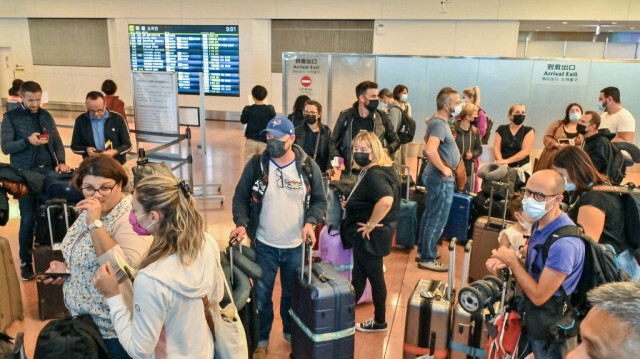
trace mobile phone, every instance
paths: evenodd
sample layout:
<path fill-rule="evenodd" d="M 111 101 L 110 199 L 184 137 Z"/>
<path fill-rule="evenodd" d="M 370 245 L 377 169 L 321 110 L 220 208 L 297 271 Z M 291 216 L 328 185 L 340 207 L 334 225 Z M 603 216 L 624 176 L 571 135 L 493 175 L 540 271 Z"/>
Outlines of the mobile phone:
<path fill-rule="evenodd" d="M 40 140 L 47 140 L 49 139 L 49 135 L 48 133 L 44 133 L 44 134 L 37 135 L 37 138 Z"/>
<path fill-rule="evenodd" d="M 573 139 L 558 139 L 558 143 L 563 144 L 570 145 L 574 145 L 574 143 L 575 143 Z"/>
<path fill-rule="evenodd" d="M 331 162 L 331 165 L 334 167 L 341 167 L 343 164 L 344 166 L 344 158 L 342 157 L 335 156 Z"/>
<path fill-rule="evenodd" d="M 47 273 L 43 272 L 38 272 L 40 273 L 36 273 L 35 277 L 37 281 L 43 281 L 47 279 L 54 279 L 54 280 L 58 278 L 66 278 L 70 276 L 70 273 L 62 272 L 64 273 L 55 272 L 51 272 Z"/>

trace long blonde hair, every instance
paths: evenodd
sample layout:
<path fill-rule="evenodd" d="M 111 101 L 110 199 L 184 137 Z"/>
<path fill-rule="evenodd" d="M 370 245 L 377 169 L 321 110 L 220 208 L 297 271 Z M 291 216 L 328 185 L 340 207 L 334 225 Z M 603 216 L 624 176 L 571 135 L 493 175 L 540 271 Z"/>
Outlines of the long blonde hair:
<path fill-rule="evenodd" d="M 392 166 L 393 162 L 387 153 L 384 149 L 378 137 L 372 132 L 360 132 L 353 138 L 352 143 L 360 142 L 366 144 L 372 150 L 373 158 L 372 163 L 379 166 L 384 167 Z"/>
<path fill-rule="evenodd" d="M 147 256 L 140 263 L 138 269 L 142 269 L 154 262 L 176 252 L 182 265 L 187 266 L 195 260 L 205 243 L 204 228 L 203 220 L 196 208 L 195 201 L 191 194 L 187 194 L 176 179 L 161 175 L 152 175 L 142 179 L 135 187 L 134 196 L 141 205 L 146 213 L 153 211 L 160 211 L 164 217 L 159 226 L 158 233 L 155 235 Z"/>
<path fill-rule="evenodd" d="M 463 94 L 473 99 L 473 104 L 477 106 L 481 105 L 480 104 L 480 91 L 478 86 L 473 86 L 475 87 L 464 89 Z"/>

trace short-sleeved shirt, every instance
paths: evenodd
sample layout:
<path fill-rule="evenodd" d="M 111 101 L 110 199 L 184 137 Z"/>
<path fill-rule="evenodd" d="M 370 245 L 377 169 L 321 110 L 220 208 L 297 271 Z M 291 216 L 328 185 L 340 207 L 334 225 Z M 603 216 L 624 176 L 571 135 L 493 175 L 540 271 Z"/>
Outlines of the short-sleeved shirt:
<path fill-rule="evenodd" d="M 624 230 L 625 218 L 624 204 L 622 199 L 618 194 L 595 191 L 589 191 L 580 195 L 568 212 L 569 217 L 576 223 L 580 207 L 588 205 L 592 206 L 604 212 L 605 216 L 604 227 L 600 238 L 593 239 L 603 244 L 608 244 L 612 245 L 618 254 L 627 249 L 626 239 Z"/>
<path fill-rule="evenodd" d="M 458 164 L 461 158 L 456 143 L 454 139 L 449 125 L 444 119 L 437 117 L 433 117 L 429 122 L 427 128 L 427 142 L 430 137 L 435 137 L 440 140 L 440 144 L 438 147 L 438 153 L 443 161 L 455 168 Z M 442 173 L 430 161 L 425 169 L 425 175 L 427 178 L 438 179 L 442 179 Z M 453 177 L 449 177 L 442 180 L 454 181 Z"/>
<path fill-rule="evenodd" d="M 400 201 L 400 185 L 397 173 L 392 167 L 371 166 L 354 189 L 347 202 L 346 207 L 346 213 L 341 226 L 347 233 L 341 233 L 354 247 L 362 244 L 362 236 L 361 232 L 357 232 L 358 227 L 357 223 L 367 223 L 369 220 L 375 205 L 381 198 L 388 196 L 392 196 L 394 200 L 392 207 L 386 215 L 380 222 L 384 226 L 374 229 L 371 235 L 378 242 L 374 244 L 374 248 L 380 251 L 376 255 L 383 256 L 387 254 L 390 248 L 391 240 L 396 227 L 399 215 Z"/>
<path fill-rule="evenodd" d="M 600 129 L 607 128 L 613 133 L 617 134 L 619 132 L 635 132 L 635 119 L 631 113 L 625 108 L 623 108 L 614 114 L 608 114 L 608 112 L 604 112 L 601 116 L 601 120 Z"/>
<path fill-rule="evenodd" d="M 536 224 L 531 235 L 529 243 L 526 264 L 527 271 L 533 278 L 538 283 L 544 267 L 563 273 L 567 275 L 562 285 L 567 295 L 572 294 L 575 290 L 583 270 L 585 251 L 585 246 L 583 240 L 577 237 L 566 237 L 559 239 L 550 247 L 545 265 L 542 264 L 542 248 L 536 249 L 537 245 L 544 245 L 545 241 L 556 230 L 561 227 L 569 225 L 575 225 L 566 213 L 562 213 L 561 215 L 542 229 L 538 230 Z M 554 295 L 558 297 L 562 293 L 558 290 Z"/>
<path fill-rule="evenodd" d="M 511 226 L 501 231 L 498 237 L 499 242 L 504 233 L 507 238 L 510 244 L 509 249 L 513 250 L 518 258 L 522 258 L 521 257 L 520 249 L 525 246 L 526 240 L 523 234 L 517 230 L 516 230 L 514 226 Z"/>
<path fill-rule="evenodd" d="M 294 161 L 280 168 L 272 159 L 269 163 L 269 176 L 267 189 L 262 199 L 262 206 L 256 235 L 256 239 L 270 246 L 278 248 L 296 248 L 302 243 L 302 229 L 304 225 L 304 217 L 306 188 Z"/>
<path fill-rule="evenodd" d="M 262 142 L 266 142 L 266 135 L 260 135 L 260 132 L 266 128 L 270 120 L 274 118 L 276 114 L 274 107 L 272 105 L 260 104 L 254 104 L 249 106 L 244 106 L 241 116 L 241 123 L 246 124 L 245 137 L 249 139 Z"/>
<path fill-rule="evenodd" d="M 496 131 L 501 137 L 501 146 L 500 151 L 503 158 L 504 159 L 510 158 L 522 150 L 524 139 L 529 132 L 534 130 L 533 128 L 526 126 L 521 126 L 514 136 L 512 133 L 509 125 L 500 125 Z M 530 162 L 530 158 L 527 154 L 525 158 L 517 162 L 510 163 L 508 167 L 520 167 Z"/>

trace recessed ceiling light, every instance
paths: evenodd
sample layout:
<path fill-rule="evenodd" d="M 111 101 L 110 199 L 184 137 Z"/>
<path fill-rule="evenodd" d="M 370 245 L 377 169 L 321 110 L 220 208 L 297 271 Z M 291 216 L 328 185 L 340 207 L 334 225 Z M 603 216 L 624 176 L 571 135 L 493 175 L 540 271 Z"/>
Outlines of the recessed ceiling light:
<path fill-rule="evenodd" d="M 541 30 L 537 29 L 535 31 L 537 32 Z"/>
<path fill-rule="evenodd" d="M 552 27 L 550 26 L 546 26 L 547 29 L 550 29 Z"/>
<path fill-rule="evenodd" d="M 632 30 L 635 30 L 635 27 L 631 27 L 628 29 Z"/>
<path fill-rule="evenodd" d="M 613 21 L 615 22 L 611 22 L 612 25 L 617 25 L 617 22 Z"/>
<path fill-rule="evenodd" d="M 563 22 L 561 23 L 565 25 L 569 23 L 567 21 L 563 21 Z"/>

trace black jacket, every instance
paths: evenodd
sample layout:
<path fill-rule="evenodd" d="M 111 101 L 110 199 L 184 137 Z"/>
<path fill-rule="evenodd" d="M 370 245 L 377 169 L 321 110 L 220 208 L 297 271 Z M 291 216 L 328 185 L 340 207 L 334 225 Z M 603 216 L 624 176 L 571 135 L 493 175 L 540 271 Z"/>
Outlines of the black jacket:
<path fill-rule="evenodd" d="M 126 161 L 126 153 L 130 151 L 132 146 L 131 143 L 129 129 L 127 124 L 121 116 L 115 112 L 109 110 L 109 115 L 104 124 L 104 131 L 105 141 L 110 140 L 112 144 L 112 148 L 119 153 L 113 157 L 123 165 Z M 81 154 L 84 158 L 88 155 L 86 151 L 87 147 L 91 147 L 96 148 L 93 134 L 93 130 L 89 113 L 87 112 L 77 117 L 74 126 L 71 144 L 71 148 L 75 154 Z"/>
<path fill-rule="evenodd" d="M 33 121 L 29 110 L 25 108 L 21 105 L 21 107 L 8 112 L 4 115 L 1 127 L 1 136 L 0 143 L 2 152 L 9 155 L 11 165 L 21 169 L 25 169 L 29 170 L 35 166 L 36 152 L 36 146 L 31 145 L 27 138 L 34 132 L 33 127 Z M 54 120 L 50 113 L 43 109 L 39 109 L 38 114 L 38 119 L 41 127 L 45 128 L 51 137 L 46 145 L 53 158 L 54 167 L 65 162 L 65 152 L 63 143 Z"/>
<path fill-rule="evenodd" d="M 330 158 L 337 157 L 343 157 L 345 162 L 345 171 L 351 170 L 352 149 L 352 140 L 357 134 L 352 132 L 352 124 L 355 118 L 359 118 L 358 103 L 356 101 L 352 107 L 341 112 L 336 122 L 331 139 L 330 148 Z M 378 110 L 374 110 L 366 119 L 373 121 L 374 132 L 381 141 L 384 147 L 387 148 L 389 155 L 393 155 L 400 146 L 400 142 L 388 115 Z"/>
<path fill-rule="evenodd" d="M 254 242 L 259 223 L 263 197 L 267 189 L 268 183 L 268 174 L 270 157 L 268 152 L 264 150 L 262 154 L 256 155 L 246 164 L 233 196 L 232 209 L 233 219 L 236 226 L 246 226 L 249 238 Z M 327 207 L 327 201 L 323 185 L 322 173 L 316 163 L 310 159 L 300 147 L 294 144 L 293 149 L 296 156 L 296 167 L 307 189 L 305 201 L 305 222 L 315 225 L 323 220 Z"/>
<path fill-rule="evenodd" d="M 331 166 L 331 158 L 329 155 L 329 146 L 331 139 L 331 131 L 328 126 L 321 124 L 319 142 L 317 145 L 317 154 L 314 160 L 320 168 L 321 172 L 326 172 Z M 295 128 L 295 137 L 296 135 L 295 143 L 304 149 L 308 125 L 305 123 Z M 313 158 L 314 153 L 306 153 Z"/>
<path fill-rule="evenodd" d="M 602 174 L 607 175 L 609 163 L 612 159 L 611 139 L 612 139 L 616 136 L 607 129 L 600 129 L 597 134 L 584 139 L 583 149 L 588 154 L 595 166 L 596 170 Z"/>
<path fill-rule="evenodd" d="M 472 165 L 475 165 L 475 159 L 482 155 L 483 150 L 480 137 L 477 129 L 473 125 L 466 131 L 461 128 L 459 122 L 456 122 L 452 127 L 452 133 L 462 159 L 464 162 L 467 176 L 472 175 Z M 469 149 L 472 153 L 472 159 L 468 160 L 466 158 L 466 153 Z"/>
<path fill-rule="evenodd" d="M 21 169 L 8 164 L 0 163 L 0 181 L 4 179 L 19 183 L 25 183 L 28 188 L 30 193 L 39 193 L 42 189 L 45 176 L 39 173 Z"/>

